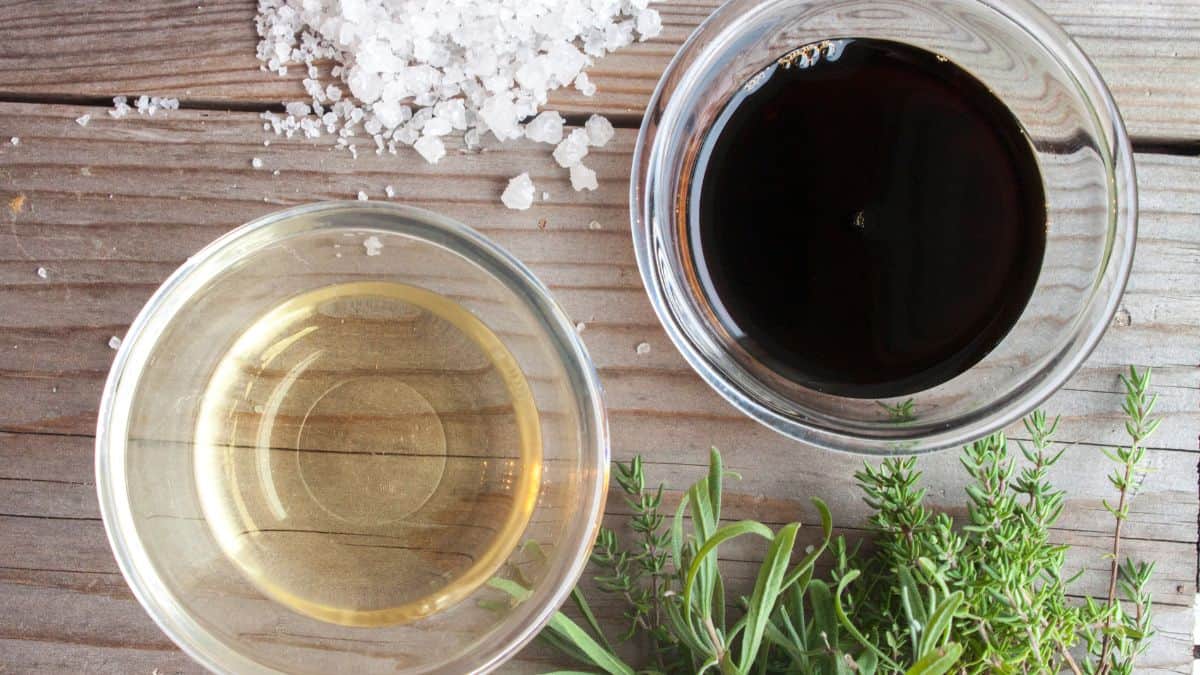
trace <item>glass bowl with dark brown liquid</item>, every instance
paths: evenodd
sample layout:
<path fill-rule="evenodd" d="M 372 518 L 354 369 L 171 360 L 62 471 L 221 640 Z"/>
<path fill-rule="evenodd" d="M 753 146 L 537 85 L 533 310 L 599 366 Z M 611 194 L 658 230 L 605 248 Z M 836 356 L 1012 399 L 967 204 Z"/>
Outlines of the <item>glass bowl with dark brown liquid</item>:
<path fill-rule="evenodd" d="M 1112 97 L 1087 57 L 1050 18 L 1025 1 L 732 0 L 699 27 L 670 64 L 651 100 L 635 156 L 631 207 L 638 264 L 654 307 L 670 338 L 697 372 L 734 406 L 782 434 L 828 448 L 869 453 L 918 452 L 960 444 L 1008 425 L 1043 401 L 1081 365 L 1111 320 L 1131 266 L 1136 229 L 1136 193 L 1129 141 Z"/>

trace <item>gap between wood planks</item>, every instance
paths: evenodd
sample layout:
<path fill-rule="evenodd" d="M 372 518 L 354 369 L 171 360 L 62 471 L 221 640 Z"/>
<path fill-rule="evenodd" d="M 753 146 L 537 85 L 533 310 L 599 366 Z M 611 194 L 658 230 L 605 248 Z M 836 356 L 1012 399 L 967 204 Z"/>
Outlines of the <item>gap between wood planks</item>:
<path fill-rule="evenodd" d="M 9 92 L 0 94 L 0 103 L 17 103 L 98 107 L 106 109 L 112 109 L 112 97 L 101 96 L 57 94 L 53 95 L 24 94 Z M 1131 136 L 1132 149 L 1136 153 L 1158 154 L 1189 157 L 1200 156 L 1200 140 Z M 284 104 L 267 104 L 250 101 L 230 101 L 197 98 L 199 99 L 179 99 L 180 109 L 220 112 L 272 112 L 285 115 Z M 638 114 L 610 114 L 606 117 L 615 128 L 632 129 L 640 128 L 643 116 Z M 579 113 L 562 113 L 566 125 L 581 127 L 590 115 Z"/>

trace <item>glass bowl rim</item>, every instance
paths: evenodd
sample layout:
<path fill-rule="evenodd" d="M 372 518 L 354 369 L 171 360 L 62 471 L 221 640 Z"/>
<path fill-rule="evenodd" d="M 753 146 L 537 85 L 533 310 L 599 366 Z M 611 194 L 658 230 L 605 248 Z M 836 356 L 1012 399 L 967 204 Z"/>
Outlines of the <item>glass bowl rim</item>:
<path fill-rule="evenodd" d="M 1071 77 L 1092 118 L 1107 182 L 1108 215 L 1105 253 L 1087 301 L 1077 315 L 1086 318 L 1071 334 L 1066 346 L 1053 353 L 1042 367 L 1027 374 L 1008 396 L 961 415 L 951 423 L 910 423 L 877 429 L 851 423 L 842 428 L 783 414 L 760 402 L 707 357 L 689 338 L 676 314 L 659 266 L 659 213 L 671 209 L 673 202 L 658 205 L 657 193 L 668 167 L 664 166 L 660 144 L 669 142 L 665 123 L 681 113 L 670 106 L 674 91 L 694 86 L 700 75 L 696 71 L 732 42 L 727 36 L 790 0 L 727 0 L 698 26 L 672 57 L 649 99 L 633 153 L 629 198 L 632 236 L 639 272 L 657 319 L 681 355 L 711 388 L 742 413 L 784 436 L 830 450 L 869 455 L 921 454 L 967 443 L 1012 424 L 1038 406 L 1074 374 L 1098 344 L 1117 310 L 1131 270 L 1136 242 L 1138 205 L 1135 167 L 1129 136 L 1111 93 L 1095 65 L 1055 20 L 1028 0 L 956 0 L 1000 15 L 1033 41 Z M 809 0 L 808 5 L 822 4 L 830 0 Z"/>
<path fill-rule="evenodd" d="M 96 491 L 107 539 L 122 575 L 139 603 L 159 627 L 181 649 L 202 666 L 219 673 L 278 673 L 213 634 L 187 612 L 150 560 L 133 520 L 123 467 L 126 440 L 122 432 L 131 409 L 118 406 L 117 394 L 135 387 L 142 369 L 131 370 L 131 359 L 153 349 L 163 328 L 174 318 L 174 311 L 192 295 L 184 286 L 203 266 L 263 229 L 286 220 L 322 213 L 344 211 L 378 211 L 419 223 L 476 252 L 508 276 L 500 278 L 493 269 L 480 270 L 521 295 L 533 313 L 542 319 L 547 338 L 557 345 L 562 364 L 571 379 L 571 394 L 580 410 L 580 428 L 584 445 L 579 454 L 586 457 L 589 445 L 596 457 L 594 466 L 583 465 L 585 472 L 595 471 L 595 479 L 582 489 L 564 542 L 566 552 L 537 587 L 524 621 L 515 625 L 510 614 L 481 645 L 420 671 L 487 672 L 502 664 L 533 639 L 568 596 L 587 563 L 594 538 L 604 512 L 609 477 L 610 437 L 602 387 L 594 366 L 573 323 L 542 282 L 527 267 L 503 248 L 459 221 L 428 210 L 401 204 L 342 200 L 309 203 L 273 212 L 248 222 L 220 236 L 185 261 L 159 286 L 134 319 L 116 354 L 105 383 L 98 412 L 95 442 Z M 360 226 L 328 226 L 321 229 L 402 234 L 462 254 L 458 248 L 409 233 L 394 222 L 383 222 Z M 259 243 L 250 251 L 314 229 L 308 225 Z M 149 332 L 152 321 L 163 321 L 157 332 Z M 121 387 L 132 376 L 132 383 Z"/>

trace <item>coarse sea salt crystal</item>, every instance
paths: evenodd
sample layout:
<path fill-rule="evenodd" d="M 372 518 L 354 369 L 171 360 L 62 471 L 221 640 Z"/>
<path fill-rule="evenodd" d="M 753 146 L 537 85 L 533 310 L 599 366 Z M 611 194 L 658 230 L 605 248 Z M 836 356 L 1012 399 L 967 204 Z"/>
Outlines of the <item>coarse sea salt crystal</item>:
<path fill-rule="evenodd" d="M 370 198 L 365 191 L 357 191 L 357 199 L 360 201 L 366 201 Z"/>
<path fill-rule="evenodd" d="M 601 147 L 605 145 L 614 137 L 615 133 L 614 129 L 610 121 L 606 118 L 598 114 L 594 114 L 585 122 L 585 128 L 588 138 L 589 144 L 594 147 Z"/>
<path fill-rule="evenodd" d="M 376 256 L 380 255 L 383 245 L 380 241 L 377 236 L 370 236 L 362 242 L 367 256 Z"/>
<path fill-rule="evenodd" d="M 575 88 L 585 96 L 591 97 L 596 93 L 597 87 L 591 82 L 587 73 L 583 72 L 578 75 L 575 80 L 574 83 Z"/>
<path fill-rule="evenodd" d="M 424 135 L 413 144 L 414 149 L 428 162 L 435 165 L 446 153 L 444 145 L 440 137 L 431 135 Z"/>
<path fill-rule="evenodd" d="M 253 157 L 251 161 L 252 168 L 257 169 L 261 169 L 263 166 L 263 160 L 257 157 Z"/>
<path fill-rule="evenodd" d="M 82 127 L 86 127 L 91 119 L 91 114 L 85 114 L 75 119 L 78 125 Z"/>
<path fill-rule="evenodd" d="M 642 342 L 637 345 L 636 346 L 635 350 L 638 355 L 644 355 L 650 353 L 651 347 L 648 342 Z"/>
<path fill-rule="evenodd" d="M 10 144 L 14 146 L 18 146 L 21 142 L 19 137 L 15 136 L 14 136 L 10 138 Z"/>
<path fill-rule="evenodd" d="M 385 195 L 389 198 L 393 198 L 395 195 L 395 191 L 393 185 L 386 185 L 385 188 Z"/>
<path fill-rule="evenodd" d="M 585 190 L 597 190 L 598 184 L 595 171 L 587 167 L 581 163 L 570 166 L 570 181 L 573 189 L 577 191 Z"/>
<path fill-rule="evenodd" d="M 662 24 L 661 17 L 658 11 L 653 9 L 646 9 L 637 15 L 635 22 L 640 41 L 644 41 L 658 36 L 662 30 Z"/>
<path fill-rule="evenodd" d="M 588 153 L 589 137 L 585 130 L 576 128 L 565 139 L 558 144 L 553 152 L 553 157 L 560 166 L 567 168 L 578 165 Z"/>
<path fill-rule="evenodd" d="M 36 275 L 40 278 L 44 279 L 48 278 L 48 271 L 43 267 L 38 267 L 36 271 Z"/>
<path fill-rule="evenodd" d="M 535 192 L 535 187 L 527 171 L 511 179 L 501 196 L 502 203 L 508 208 L 518 210 L 526 210 L 532 205 Z"/>
<path fill-rule="evenodd" d="M 115 336 L 111 336 L 108 341 L 107 344 L 110 349 L 116 350 L 121 346 L 122 342 L 121 338 Z"/>
<path fill-rule="evenodd" d="M 556 111 L 544 111 L 527 123 L 525 127 L 525 134 L 528 139 L 538 142 L 556 144 L 562 141 L 563 136 L 564 118 Z"/>

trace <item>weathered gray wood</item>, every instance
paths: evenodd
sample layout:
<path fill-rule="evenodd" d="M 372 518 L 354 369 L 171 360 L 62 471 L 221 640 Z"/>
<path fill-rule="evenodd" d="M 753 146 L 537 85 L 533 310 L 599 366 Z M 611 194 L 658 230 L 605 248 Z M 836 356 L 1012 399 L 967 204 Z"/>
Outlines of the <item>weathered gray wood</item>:
<path fill-rule="evenodd" d="M 27 2 L 8 0 L 0 5 L 0 96 L 65 95 L 106 96 L 147 93 L 180 97 L 211 107 L 232 104 L 273 104 L 302 97 L 302 69 L 293 68 L 285 79 L 261 71 L 255 57 L 254 4 L 240 0 L 171 1 L 134 6 L 112 0 Z M 1093 59 L 1111 86 L 1133 134 L 1145 138 L 1200 138 L 1200 93 L 1194 85 L 1200 78 L 1200 16 L 1191 0 L 1159 0 L 1149 3 L 1133 0 L 1040 0 L 1037 4 L 1059 21 Z M 719 0 L 662 3 L 664 32 L 657 40 L 635 44 L 598 62 L 590 73 L 600 92 L 588 99 L 572 89 L 553 94 L 550 105 L 566 112 L 594 112 L 639 117 L 665 64 L 694 27 L 719 4 Z"/>
<path fill-rule="evenodd" d="M 717 444 L 746 478 L 730 486 L 725 515 L 777 523 L 813 518 L 806 497 L 823 496 L 848 536 L 859 536 L 866 513 L 850 478 L 860 458 L 823 452 L 787 441 L 746 419 L 716 397 L 685 365 L 663 335 L 641 289 L 628 239 L 626 188 L 632 132 L 622 131 L 610 146 L 590 157 L 603 183 L 596 193 L 574 193 L 542 145 L 522 144 L 467 157 L 454 152 L 436 167 L 364 153 L 358 162 L 317 143 L 277 140 L 264 148 L 254 114 L 183 111 L 167 116 L 113 121 L 98 115 L 86 129 L 73 124 L 83 107 L 0 104 L 0 131 L 23 138 L 20 146 L 0 146 L 0 257 L 0 430 L 0 442 L 0 540 L 14 543 L 0 562 L 8 592 L 0 593 L 0 616 L 21 616 L 12 626 L 0 619 L 0 652 L 14 667 L 77 668 L 96 662 L 188 669 L 132 599 L 116 571 L 94 504 L 90 438 L 99 391 L 113 354 L 106 342 L 122 332 L 153 289 L 181 260 L 232 226 L 285 204 L 351 196 L 361 188 L 382 199 L 383 185 L 394 185 L 401 200 L 436 209 L 475 225 L 533 267 L 572 316 L 586 324 L 583 334 L 607 388 L 616 457 L 646 454 L 650 476 L 677 491 L 701 475 L 708 445 Z M 1160 602 L 1159 635 L 1145 666 L 1181 672 L 1190 658 L 1186 621 L 1195 584 L 1196 430 L 1200 425 L 1200 282 L 1200 192 L 1194 182 L 1200 159 L 1143 154 L 1139 159 L 1143 214 L 1138 259 L 1121 315 L 1087 365 L 1046 407 L 1065 416 L 1061 439 L 1083 442 L 1068 450 L 1055 478 L 1069 489 L 1070 502 L 1055 537 L 1074 545 L 1072 563 L 1086 567 L 1076 592 L 1102 593 L 1109 520 L 1099 501 L 1109 494 L 1098 444 L 1121 441 L 1118 374 L 1130 362 L 1154 366 L 1165 421 L 1150 456 L 1154 467 L 1135 502 L 1125 552 L 1161 562 L 1153 591 Z M 932 503 L 952 509 L 962 505 L 962 477 L 953 452 L 923 458 Z M 508 177 L 526 169 L 552 198 L 527 212 L 506 211 L 496 201 Z M 727 548 L 732 576 L 748 576 L 757 551 Z M 551 661 L 524 661 L 513 668 L 531 673 Z M 266 170 L 251 169 L 252 157 L 263 157 Z M 642 356 L 633 348 L 644 340 L 653 348 Z M 534 647 L 528 658 L 554 659 Z M 623 505 L 615 499 L 608 512 L 618 515 Z"/>
<path fill-rule="evenodd" d="M 398 200 L 433 208 L 477 227 L 526 262 L 549 284 L 569 314 L 586 324 L 583 336 L 604 376 L 616 439 L 639 443 L 629 449 L 651 450 L 676 441 L 663 437 L 665 419 L 687 420 L 699 440 L 729 447 L 743 437 L 760 445 L 781 443 L 725 404 L 692 374 L 661 331 L 639 283 L 627 230 L 626 181 L 633 133 L 622 129 L 611 145 L 588 156 L 602 178 L 599 191 L 575 194 L 543 146 L 526 143 L 471 156 L 453 153 L 436 166 L 365 153 L 356 162 L 343 152 L 299 139 L 260 145 L 254 114 L 181 111 L 164 118 L 96 119 L 85 129 L 72 122 L 84 108 L 0 105 L 0 126 L 23 139 L 18 147 L 0 145 L 0 196 L 5 204 L 19 196 L 21 209 L 0 213 L 8 222 L 0 231 L 0 321 L 5 347 L 0 350 L 0 370 L 11 377 L 0 389 L 0 429 L 91 434 L 99 389 L 111 356 L 107 337 L 119 335 L 168 270 L 219 234 L 244 221 L 287 204 L 352 196 L 361 188 L 380 198 L 385 185 L 395 185 Z M 1200 377 L 1194 358 L 1200 347 L 1200 274 L 1196 263 L 1200 240 L 1200 194 L 1193 181 L 1200 159 L 1144 154 L 1138 160 L 1143 204 L 1137 261 L 1120 317 L 1084 369 L 1050 405 L 1065 416 L 1063 437 L 1093 443 L 1121 442 L 1119 371 L 1132 362 L 1157 366 L 1161 412 L 1168 417 L 1154 444 L 1195 451 L 1194 416 L 1200 405 Z M 507 211 L 496 202 L 508 178 L 526 168 L 551 199 L 526 212 Z M 634 347 L 643 340 L 652 347 L 649 354 L 635 354 Z M 252 157 L 262 157 L 265 169 L 251 169 Z M 37 266 L 47 267 L 49 279 L 36 277 Z"/>
<path fill-rule="evenodd" d="M 608 389 L 616 456 L 648 455 L 650 475 L 679 489 L 700 475 L 707 445 L 718 444 L 746 479 L 730 488 L 726 515 L 776 523 L 812 517 L 805 500 L 810 493 L 825 497 L 852 537 L 866 515 L 849 478 L 859 460 L 790 443 L 738 415 L 700 383 L 666 341 L 642 292 L 629 244 L 625 196 L 632 132 L 621 132 L 613 144 L 588 158 L 603 182 L 596 193 L 573 193 L 544 146 L 521 144 L 470 157 L 453 154 L 437 166 L 365 153 L 358 163 L 318 142 L 274 139 L 267 149 L 255 115 L 190 112 L 113 122 L 98 109 L 0 104 L 0 137 L 21 136 L 21 146 L 0 145 L 0 429 L 35 433 L 0 435 L 0 541 L 12 544 L 0 560 L 0 664 L 14 671 L 195 672 L 133 601 L 110 556 L 94 504 L 90 449 L 98 393 L 112 356 L 106 340 L 121 333 L 153 289 L 184 258 L 227 229 L 282 205 L 327 198 L 350 198 L 361 188 L 382 199 L 383 185 L 395 185 L 400 200 L 434 208 L 478 227 L 532 266 L 576 319 L 587 322 L 584 336 Z M 1126 553 L 1161 560 L 1155 582 L 1159 635 L 1141 667 L 1147 672 L 1187 672 L 1190 658 L 1190 595 L 1195 591 L 1196 431 L 1200 423 L 1200 194 L 1195 181 L 1200 159 L 1144 155 L 1138 157 L 1143 214 L 1137 266 L 1118 321 L 1084 368 L 1047 406 L 1066 415 L 1061 438 L 1083 443 L 1069 450 L 1055 478 L 1069 487 L 1070 501 L 1056 536 L 1075 545 L 1073 561 L 1086 567 L 1078 592 L 1101 592 L 1108 520 L 1098 501 L 1107 493 L 1098 444 L 1121 441 L 1117 373 L 1130 362 L 1154 366 L 1166 419 L 1149 457 L 1159 471 L 1147 478 L 1134 505 Z M 274 103 L 299 96 L 299 80 L 261 73 L 253 56 L 252 2 L 161 2 L 152 7 L 58 1 L 0 3 L 0 96 L 103 96 L 144 93 L 177 95 L 201 106 Z M 1153 140 L 1200 139 L 1200 15 L 1190 0 L 1167 2 L 1048 0 L 1042 3 L 1093 57 L 1112 86 L 1134 135 Z M 659 73 L 675 48 L 715 2 L 664 4 L 665 36 L 609 57 L 591 71 L 602 92 L 590 100 L 570 92 L 551 103 L 562 110 L 638 116 Z M 959 506 L 962 480 L 952 452 L 923 459 L 935 505 Z M 527 168 L 551 200 L 523 213 L 505 211 L 496 202 L 507 178 Z M 534 646 L 509 670 L 533 673 L 559 662 Z M 729 547 L 732 576 L 748 576 L 756 552 Z M 72 121 L 85 110 L 95 115 L 86 129 Z M 250 169 L 252 156 L 266 160 L 265 172 Z M 653 346 L 649 355 L 633 352 L 642 340 Z M 40 265 L 50 272 L 46 281 L 33 274 Z"/>

